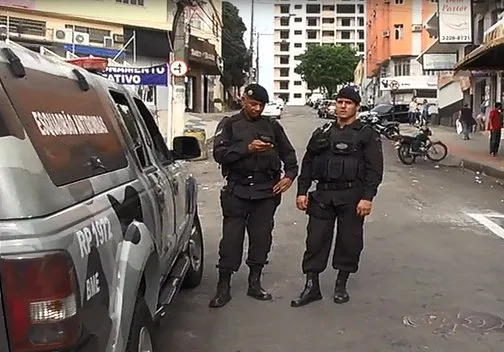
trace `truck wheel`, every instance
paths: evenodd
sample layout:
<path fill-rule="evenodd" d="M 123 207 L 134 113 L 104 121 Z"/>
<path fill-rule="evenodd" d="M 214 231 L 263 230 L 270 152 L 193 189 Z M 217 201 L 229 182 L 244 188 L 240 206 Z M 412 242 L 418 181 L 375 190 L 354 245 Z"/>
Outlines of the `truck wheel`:
<path fill-rule="evenodd" d="M 131 324 L 130 333 L 126 349 L 126 352 L 154 352 L 155 348 L 153 336 L 154 328 L 154 324 L 145 300 L 143 297 L 138 297 L 136 302 Z"/>
<path fill-rule="evenodd" d="M 189 256 L 190 262 L 190 266 L 187 272 L 182 285 L 183 288 L 194 288 L 200 285 L 202 278 L 203 274 L 204 258 L 204 247 L 202 230 L 198 214 L 196 212 L 194 219 L 193 227 L 191 230 L 191 235 L 189 240 L 189 244 L 187 253 Z"/>

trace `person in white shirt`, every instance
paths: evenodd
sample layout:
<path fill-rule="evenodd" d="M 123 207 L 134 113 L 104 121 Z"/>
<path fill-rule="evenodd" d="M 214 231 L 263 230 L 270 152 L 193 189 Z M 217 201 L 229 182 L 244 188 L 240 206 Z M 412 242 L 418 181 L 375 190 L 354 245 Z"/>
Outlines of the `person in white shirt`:
<path fill-rule="evenodd" d="M 415 98 L 412 98 L 412 100 L 409 105 L 408 116 L 410 125 L 414 125 L 416 121 L 417 117 L 417 103 Z"/>

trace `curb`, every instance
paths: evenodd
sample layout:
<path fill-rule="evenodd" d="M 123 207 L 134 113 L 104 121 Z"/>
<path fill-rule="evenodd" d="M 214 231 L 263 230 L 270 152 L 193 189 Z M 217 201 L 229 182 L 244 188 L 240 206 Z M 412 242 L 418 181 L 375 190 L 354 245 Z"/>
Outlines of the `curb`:
<path fill-rule="evenodd" d="M 500 179 L 504 179 L 504 170 L 499 169 L 494 167 L 470 160 L 466 159 L 460 159 L 459 163 L 459 167 L 476 172 L 479 172 L 491 177 Z"/>

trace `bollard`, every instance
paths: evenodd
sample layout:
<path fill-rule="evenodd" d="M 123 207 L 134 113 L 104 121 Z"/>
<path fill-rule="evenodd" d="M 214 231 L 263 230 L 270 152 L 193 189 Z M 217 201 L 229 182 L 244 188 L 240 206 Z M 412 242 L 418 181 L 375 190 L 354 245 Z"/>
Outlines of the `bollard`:
<path fill-rule="evenodd" d="M 201 128 L 189 128 L 184 130 L 184 135 L 186 136 L 190 136 L 195 137 L 198 141 L 200 146 L 201 152 L 201 156 L 190 160 L 196 161 L 209 159 L 208 158 L 208 150 L 206 138 L 206 133 L 205 129 Z"/>

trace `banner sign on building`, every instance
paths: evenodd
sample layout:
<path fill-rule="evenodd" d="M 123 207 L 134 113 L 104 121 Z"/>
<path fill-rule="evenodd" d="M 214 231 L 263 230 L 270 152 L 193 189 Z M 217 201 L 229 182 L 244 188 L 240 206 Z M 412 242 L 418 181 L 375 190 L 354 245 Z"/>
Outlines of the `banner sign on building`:
<path fill-rule="evenodd" d="M 458 61 L 458 57 L 457 53 L 427 53 L 423 55 L 423 70 L 428 71 L 442 71 L 453 70 Z"/>
<path fill-rule="evenodd" d="M 472 0 L 438 0 L 439 35 L 439 42 L 442 43 L 465 44 L 473 43 L 473 33 Z"/>
<path fill-rule="evenodd" d="M 108 66 L 105 71 L 101 72 L 103 76 L 114 81 L 119 84 L 141 86 L 168 86 L 169 82 L 169 72 L 168 63 L 155 66 L 142 68 L 138 67 Z"/>

